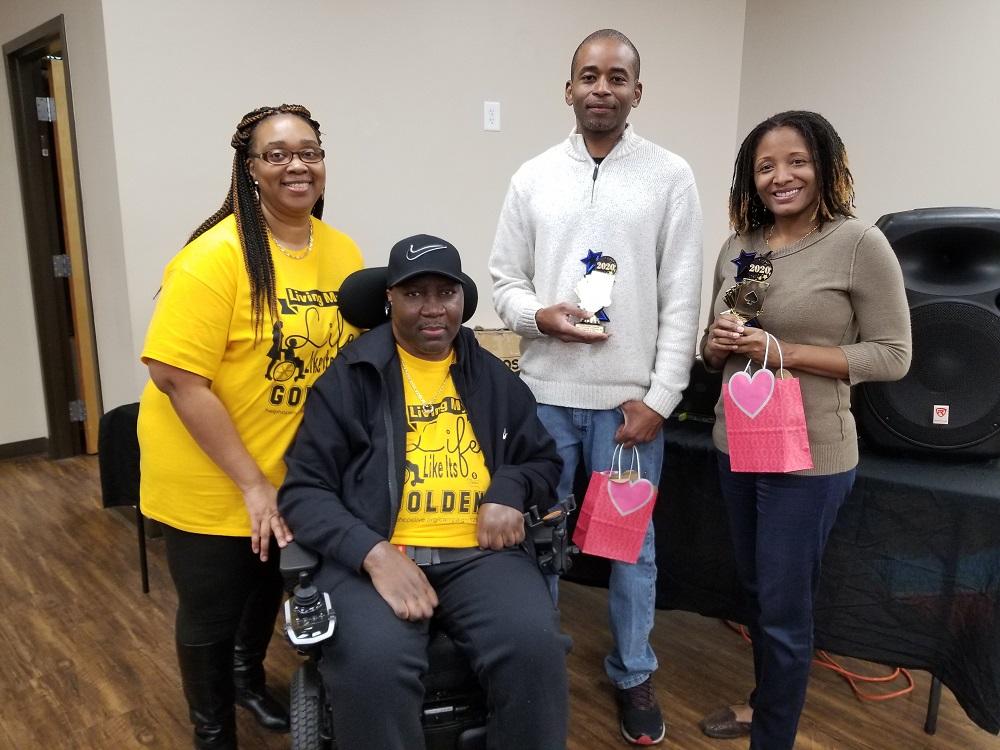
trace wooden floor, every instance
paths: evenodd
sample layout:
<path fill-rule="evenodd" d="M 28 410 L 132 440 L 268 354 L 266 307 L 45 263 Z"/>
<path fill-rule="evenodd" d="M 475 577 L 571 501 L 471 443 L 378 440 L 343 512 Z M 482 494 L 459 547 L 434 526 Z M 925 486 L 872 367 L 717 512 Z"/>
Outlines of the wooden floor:
<path fill-rule="evenodd" d="M 0 671 L 0 748 L 115 748 L 190 748 L 190 734 L 172 647 L 174 594 L 167 574 L 161 540 L 150 540 L 151 594 L 140 593 L 134 528 L 123 515 L 100 508 L 96 458 L 83 457 L 56 462 L 37 458 L 0 461 Z M 721 623 L 683 612 L 657 612 L 653 644 L 663 665 L 654 680 L 668 719 L 668 748 L 742 750 L 746 740 L 714 741 L 703 737 L 695 725 L 703 713 L 746 694 L 752 682 L 749 648 Z M 1000 750 L 1000 738 L 985 733 L 970 722 L 945 689 L 937 734 L 931 738 L 921 731 L 930 678 L 917 672 L 917 688 L 909 697 L 884 703 L 858 703 L 840 677 L 816 668 L 796 747 L 802 750 L 914 750 L 922 748 Z M 600 665 L 609 640 L 605 625 L 606 591 L 563 583 L 561 600 L 565 626 L 575 641 L 569 664 L 572 704 L 570 749 L 625 748 L 617 732 L 612 696 Z M 288 737 L 260 731 L 241 709 L 238 725 L 243 750 L 288 748 Z M 267 659 L 273 686 L 284 689 L 299 657 L 277 637 Z M 883 667 L 853 662 L 859 669 L 882 672 Z"/>

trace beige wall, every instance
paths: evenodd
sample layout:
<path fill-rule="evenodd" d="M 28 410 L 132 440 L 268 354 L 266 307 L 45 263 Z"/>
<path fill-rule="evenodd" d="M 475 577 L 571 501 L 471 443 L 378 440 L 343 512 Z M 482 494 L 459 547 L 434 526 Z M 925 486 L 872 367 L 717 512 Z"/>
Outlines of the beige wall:
<path fill-rule="evenodd" d="M 1000 49 L 1000 4 L 994 0 L 882 0 L 842 0 L 834 4 L 824 0 L 749 0 L 743 58 L 739 128 L 740 140 L 759 121 L 776 112 L 793 108 L 820 111 L 832 122 L 847 146 L 856 183 L 858 216 L 874 221 L 885 213 L 922 207 L 962 205 L 1000 207 L 1000 148 L 998 144 Z"/>
<path fill-rule="evenodd" d="M 239 18 L 216 4 L 185 0 L 168 3 L 105 0 L 104 8 L 129 285 L 133 298 L 133 342 L 138 350 L 163 266 L 192 228 L 219 205 L 227 186 L 232 153 L 227 142 L 241 114 L 260 104 L 294 101 L 308 105 L 323 126 L 328 156 L 327 220 L 356 238 L 369 263 L 382 263 L 395 240 L 420 231 L 446 236 L 463 251 L 468 269 L 485 293 L 490 289 L 486 261 L 507 180 L 521 162 L 565 137 L 574 121 L 561 96 L 572 52 L 583 35 L 612 24 L 631 36 L 643 55 L 644 100 L 633 119 L 639 132 L 688 158 L 699 176 L 712 227 L 722 224 L 721 202 L 735 127 L 744 2 L 621 2 L 610 13 L 605 2 L 465 2 L 301 3 L 304 12 L 281 12 L 281 24 L 294 17 L 309 19 L 294 29 L 273 30 L 267 22 L 274 4 L 260 0 L 243 1 Z M 501 101 L 503 131 L 490 134 L 482 130 L 483 100 Z M 498 325 L 486 293 L 474 323 Z M 141 28 L 157 29 L 156 39 L 134 32 Z"/>
<path fill-rule="evenodd" d="M 6 75 L 0 82 L 0 194 L 0 232 L 3 238 L 0 248 L 2 256 L 0 279 L 0 320 L 5 321 L 0 327 L 0 412 L 5 416 L 0 425 L 0 444 L 39 437 L 47 432 L 44 408 L 39 356 L 25 242 L 24 227 L 17 170 L 14 165 L 16 157 Z M 9 27 L 6 13 L 2 17 L 4 32 Z"/>
<path fill-rule="evenodd" d="M 750 126 L 769 114 L 789 107 L 818 109 L 830 118 L 847 143 L 858 185 L 858 214 L 871 220 L 888 211 L 934 205 L 1000 205 L 995 175 L 1000 171 L 994 124 L 1000 120 L 994 80 L 1000 65 L 1000 5 L 992 0 L 882 0 L 841 0 L 832 12 L 824 0 L 734 0 L 600 3 L 593 0 L 489 4 L 480 0 L 414 3 L 289 2 L 272 28 L 273 3 L 123 0 L 0 0 L 0 41 L 6 42 L 60 13 L 65 13 L 103 390 L 106 407 L 136 399 L 145 376 L 136 359 L 162 268 L 192 227 L 219 205 L 226 188 L 231 154 L 226 144 L 239 115 L 262 102 L 299 101 L 311 106 L 323 125 L 331 158 L 327 220 L 355 236 L 370 263 L 381 263 L 394 239 L 419 230 L 445 235 L 463 249 L 473 278 L 488 291 L 485 262 L 506 180 L 518 164 L 565 136 L 573 121 L 561 98 L 569 54 L 583 34 L 609 24 L 632 36 L 643 56 L 644 101 L 632 118 L 638 132 L 688 158 L 697 174 L 706 216 L 706 269 L 726 232 L 724 207 L 735 147 Z M 44 435 L 45 426 L 6 81 L 0 81 L 0 225 L 4 232 L 0 341 L 0 444 Z M 501 101 L 503 132 L 489 134 L 480 129 L 483 99 Z M 487 296 L 474 322 L 496 324 Z"/>
<path fill-rule="evenodd" d="M 998 205 L 996 127 L 1000 112 L 994 92 L 1000 61 L 1000 5 L 992 0 L 897 0 L 840 2 L 765 0 L 577 1 L 487 3 L 482 0 L 368 3 L 289 1 L 278 14 L 265 0 L 207 3 L 194 0 L 0 0 L 0 41 L 7 41 L 62 12 L 66 20 L 105 406 L 136 399 L 144 378 L 136 358 L 163 266 L 193 226 L 217 207 L 226 189 L 231 153 L 226 145 L 239 115 L 260 103 L 299 101 L 310 106 L 323 124 L 331 160 L 327 219 L 356 237 L 370 263 L 381 263 L 392 241 L 417 230 L 444 234 L 465 252 L 471 274 L 487 290 L 485 263 L 506 181 L 519 163 L 565 136 L 573 121 L 560 96 L 572 48 L 587 31 L 612 24 L 631 36 L 643 54 L 644 102 L 632 118 L 638 132 L 686 157 L 696 171 L 706 215 L 706 268 L 726 232 L 724 206 L 735 148 L 743 134 L 762 117 L 788 107 L 814 108 L 828 115 L 848 144 L 858 185 L 858 214 L 873 219 L 888 211 L 931 205 Z M 0 444 L 44 435 L 44 422 L 9 112 L 5 80 L 0 90 L 0 226 L 4 232 L 0 341 Z M 483 99 L 501 101 L 503 132 L 486 134 L 481 128 Z M 486 302 L 476 320 L 487 325 L 497 322 Z"/>
<path fill-rule="evenodd" d="M 63 13 L 65 17 L 66 42 L 73 92 L 84 219 L 95 307 L 94 311 L 103 386 L 106 406 L 134 399 L 135 382 L 132 372 L 122 366 L 125 351 L 131 347 L 132 316 L 123 271 L 124 264 L 120 234 L 121 225 L 114 165 L 114 142 L 110 124 L 103 24 L 98 0 L 0 0 L 0 43 L 5 44 Z M 29 282 L 22 207 L 15 156 L 9 94 L 5 75 L 0 81 L 0 222 L 2 263 L 0 277 L 0 412 L 0 444 L 42 437 L 47 433 L 33 305 Z"/>
<path fill-rule="evenodd" d="M 239 115 L 258 104 L 297 100 L 310 106 L 323 125 L 330 158 L 327 220 L 356 237 L 370 263 L 382 263 L 393 240 L 417 230 L 443 234 L 464 250 L 471 275 L 488 292 L 485 263 L 506 181 L 518 164 L 565 136 L 573 120 L 561 97 L 571 51 L 585 33 L 609 24 L 632 36 L 643 56 L 644 101 L 632 118 L 638 132 L 686 157 L 695 169 L 705 210 L 706 270 L 726 233 L 725 202 L 736 146 L 750 127 L 768 114 L 791 107 L 816 109 L 828 115 L 847 143 L 858 185 L 858 214 L 871 220 L 886 212 L 928 205 L 1000 205 L 1000 156 L 995 133 L 1000 111 L 994 91 L 1000 62 L 1000 4 L 992 0 L 841 0 L 832 12 L 824 0 L 693 0 L 606 2 L 587 0 L 487 2 L 288 2 L 275 18 L 274 4 L 263 0 L 205 3 L 198 0 L 0 0 L 0 42 L 6 42 L 61 13 L 65 13 L 104 400 L 107 407 L 136 399 L 145 376 L 136 361 L 162 268 L 193 227 L 217 207 L 227 186 L 231 154 L 227 142 Z M 0 444 L 45 435 L 45 425 L 6 80 L 0 82 L 0 224 L 4 237 L 0 297 Z M 502 133 L 481 131 L 482 103 L 486 99 L 502 102 Z M 475 323 L 497 324 L 486 294 Z"/>
<path fill-rule="evenodd" d="M 696 173 L 705 206 L 708 246 L 716 246 L 725 233 L 723 205 L 736 123 L 744 20 L 744 0 L 625 2 L 515 0 L 503 4 L 453 0 L 419 3 L 288 2 L 279 13 L 265 0 L 207 3 L 197 0 L 0 0 L 0 41 L 5 42 L 62 12 L 66 21 L 104 401 L 106 409 L 137 398 L 146 375 L 137 358 L 162 269 L 195 225 L 217 208 L 227 187 L 232 154 L 227 142 L 241 114 L 260 104 L 285 101 L 306 103 L 322 123 L 330 159 L 326 220 L 355 237 L 370 263 L 383 263 L 393 241 L 421 230 L 446 236 L 464 252 L 469 272 L 481 286 L 483 303 L 473 322 L 490 326 L 499 322 L 491 309 L 486 261 L 507 179 L 520 163 L 566 136 L 574 121 L 561 96 L 571 53 L 581 38 L 594 29 L 613 25 L 632 37 L 643 56 L 644 101 L 632 119 L 638 132 L 689 159 Z M 45 435 L 32 309 L 29 303 L 23 229 L 9 115 L 7 90 L 0 92 L 0 213 L 5 231 L 5 273 L 0 281 L 0 308 L 13 323 L 0 333 L 1 444 Z M 482 101 L 501 101 L 503 131 L 482 131 Z"/>

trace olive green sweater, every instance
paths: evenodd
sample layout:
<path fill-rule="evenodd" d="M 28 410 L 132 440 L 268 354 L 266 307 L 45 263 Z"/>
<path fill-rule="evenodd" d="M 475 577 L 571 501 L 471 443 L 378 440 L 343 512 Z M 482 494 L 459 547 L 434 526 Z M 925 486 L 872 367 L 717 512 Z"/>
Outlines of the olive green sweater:
<path fill-rule="evenodd" d="M 797 473 L 823 476 L 855 468 L 858 458 L 856 426 L 850 408 L 850 385 L 871 381 L 892 381 L 905 376 L 911 357 L 910 319 L 900 266 L 889 243 L 879 229 L 856 219 L 841 219 L 825 224 L 819 231 L 770 255 L 773 271 L 759 323 L 782 342 L 841 347 L 848 361 L 850 382 L 793 370 L 792 374 L 799 378 L 814 468 Z M 735 282 L 736 265 L 731 262 L 743 251 L 765 254 L 768 250 L 760 229 L 744 237 L 732 235 L 724 243 L 715 269 L 711 318 L 728 309 L 722 297 Z M 724 409 L 719 399 L 713 436 L 719 451 L 728 452 Z M 743 355 L 732 355 L 724 365 L 724 381 L 747 364 Z"/>

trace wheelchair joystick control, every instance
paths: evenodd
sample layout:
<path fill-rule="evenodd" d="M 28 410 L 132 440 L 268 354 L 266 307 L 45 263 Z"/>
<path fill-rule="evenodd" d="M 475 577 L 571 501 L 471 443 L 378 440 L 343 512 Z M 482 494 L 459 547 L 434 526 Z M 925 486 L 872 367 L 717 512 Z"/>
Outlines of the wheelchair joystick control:
<path fill-rule="evenodd" d="M 573 555 L 579 552 L 579 548 L 571 543 L 567 529 L 567 518 L 576 508 L 575 498 L 571 494 L 554 506 L 542 516 L 534 506 L 524 515 L 535 545 L 538 564 L 544 574 L 562 576 L 571 568 Z"/>
<path fill-rule="evenodd" d="M 294 645 L 311 645 L 330 638 L 335 630 L 336 618 L 328 593 L 319 591 L 312 583 L 310 574 L 304 571 L 299 574 L 299 581 L 292 594 L 284 603 L 285 629 L 288 638 Z"/>

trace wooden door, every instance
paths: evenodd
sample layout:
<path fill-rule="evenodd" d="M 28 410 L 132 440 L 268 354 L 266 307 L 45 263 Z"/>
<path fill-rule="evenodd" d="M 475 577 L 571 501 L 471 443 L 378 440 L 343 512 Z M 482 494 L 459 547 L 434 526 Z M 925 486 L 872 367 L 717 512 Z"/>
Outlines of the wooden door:
<path fill-rule="evenodd" d="M 47 444 L 51 458 L 97 452 L 97 427 L 102 410 L 86 251 L 73 126 L 71 89 L 68 65 L 64 55 L 64 30 L 61 16 L 3 46 L 11 99 L 37 334 L 48 427 Z"/>

